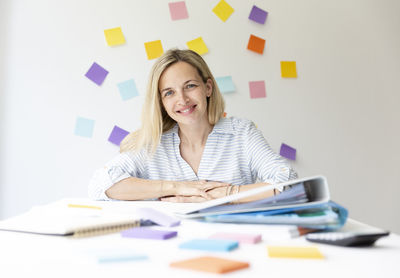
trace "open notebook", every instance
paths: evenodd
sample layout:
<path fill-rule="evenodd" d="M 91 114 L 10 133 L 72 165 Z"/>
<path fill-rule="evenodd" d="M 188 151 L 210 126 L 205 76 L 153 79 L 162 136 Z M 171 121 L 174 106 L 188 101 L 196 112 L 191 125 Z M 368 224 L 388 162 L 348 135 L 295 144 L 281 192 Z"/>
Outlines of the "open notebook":
<path fill-rule="evenodd" d="M 106 210 L 99 209 L 77 208 L 68 207 L 67 204 L 57 204 L 55 205 L 47 205 L 34 207 L 26 213 L 0 221 L 0 230 L 52 235 L 80 237 L 90 236 L 115 232 L 133 227 L 140 226 L 140 221 L 137 217 L 121 214 L 112 213 Z"/>
<path fill-rule="evenodd" d="M 322 176 L 314 176 L 288 181 L 288 182 L 272 185 L 268 185 L 225 197 L 196 204 L 185 210 L 176 211 L 176 215 L 185 218 L 191 218 L 222 214 L 249 212 L 264 211 L 288 208 L 293 208 L 308 205 L 314 205 L 328 202 L 330 198 L 328 186 L 326 178 Z M 240 201 L 240 199 L 249 197 L 278 188 L 283 189 L 282 193 L 278 195 L 255 201 L 235 204 L 236 201 Z"/>

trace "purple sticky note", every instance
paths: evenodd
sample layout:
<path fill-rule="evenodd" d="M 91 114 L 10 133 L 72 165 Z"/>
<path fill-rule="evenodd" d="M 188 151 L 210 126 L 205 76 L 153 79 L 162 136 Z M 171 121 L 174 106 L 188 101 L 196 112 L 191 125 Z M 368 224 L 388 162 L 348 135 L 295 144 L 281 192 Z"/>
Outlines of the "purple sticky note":
<path fill-rule="evenodd" d="M 132 228 L 127 230 L 121 231 L 121 235 L 124 237 L 140 238 L 145 239 L 152 239 L 163 240 L 171 238 L 177 236 L 177 232 L 175 231 L 154 230 L 152 229 L 142 227 L 138 227 L 136 228 Z"/>
<path fill-rule="evenodd" d="M 95 83 L 100 86 L 101 85 L 108 74 L 109 72 L 95 62 L 94 62 L 88 71 L 85 75 L 86 77 Z"/>
<path fill-rule="evenodd" d="M 177 20 L 184 19 L 188 18 L 188 14 L 185 2 L 184 1 L 181 1 L 177 2 L 172 2 L 168 4 L 169 6 L 171 18 L 173 20 Z"/>
<path fill-rule="evenodd" d="M 249 19 L 261 24 L 264 24 L 266 20 L 268 13 L 267 11 L 261 9 L 254 5 L 249 16 Z"/>
<path fill-rule="evenodd" d="M 129 132 L 115 125 L 108 139 L 108 141 L 118 146 L 119 146 L 121 142 L 129 133 Z"/>
<path fill-rule="evenodd" d="M 293 148 L 283 143 L 282 144 L 280 150 L 280 155 L 291 160 L 296 160 L 296 149 Z"/>
<path fill-rule="evenodd" d="M 180 224 L 180 220 L 174 217 L 165 214 L 161 212 L 151 208 L 139 208 L 135 211 L 140 218 L 151 221 L 158 225 L 168 227 L 177 226 Z"/>
<path fill-rule="evenodd" d="M 265 98 L 266 96 L 265 82 L 263 81 L 251 81 L 250 83 L 249 81 L 250 97 L 253 98 Z"/>

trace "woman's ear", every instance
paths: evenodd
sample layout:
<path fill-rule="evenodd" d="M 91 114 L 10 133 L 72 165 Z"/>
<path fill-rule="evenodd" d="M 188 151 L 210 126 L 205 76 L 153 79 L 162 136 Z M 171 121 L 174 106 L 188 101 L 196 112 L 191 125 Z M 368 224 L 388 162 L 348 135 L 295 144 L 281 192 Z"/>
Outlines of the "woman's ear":
<path fill-rule="evenodd" d="M 206 87 L 207 91 L 206 96 L 209 97 L 212 95 L 213 87 L 213 83 L 211 79 L 212 78 L 209 78 L 206 83 Z"/>

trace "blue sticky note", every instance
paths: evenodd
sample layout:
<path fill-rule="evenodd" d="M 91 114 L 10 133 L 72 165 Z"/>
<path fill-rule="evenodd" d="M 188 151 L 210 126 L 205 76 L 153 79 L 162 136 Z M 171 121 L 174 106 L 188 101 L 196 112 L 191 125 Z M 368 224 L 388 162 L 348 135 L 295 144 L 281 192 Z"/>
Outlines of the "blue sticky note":
<path fill-rule="evenodd" d="M 133 79 L 129 79 L 131 80 L 124 81 L 117 84 L 122 100 L 127 100 L 139 95 L 135 82 Z"/>
<path fill-rule="evenodd" d="M 230 251 L 238 247 L 238 241 L 227 240 L 211 239 L 196 239 L 184 243 L 178 246 L 181 248 L 186 249 L 194 249 L 208 251 L 226 251 L 224 252 Z"/>
<path fill-rule="evenodd" d="M 78 117 L 76 120 L 75 129 L 74 134 L 80 136 L 84 137 L 88 137 L 88 138 L 92 137 L 95 122 L 94 120 L 81 117 Z"/>
<path fill-rule="evenodd" d="M 148 259 L 148 256 L 147 255 L 137 254 L 109 254 L 107 255 L 99 256 L 97 259 L 99 263 L 111 263 L 120 262 L 133 261 L 144 260 Z"/>
<path fill-rule="evenodd" d="M 221 93 L 225 93 L 234 92 L 236 88 L 235 87 L 233 83 L 232 78 L 231 76 L 226 76 L 222 77 L 218 77 L 217 76 L 216 81 Z"/>

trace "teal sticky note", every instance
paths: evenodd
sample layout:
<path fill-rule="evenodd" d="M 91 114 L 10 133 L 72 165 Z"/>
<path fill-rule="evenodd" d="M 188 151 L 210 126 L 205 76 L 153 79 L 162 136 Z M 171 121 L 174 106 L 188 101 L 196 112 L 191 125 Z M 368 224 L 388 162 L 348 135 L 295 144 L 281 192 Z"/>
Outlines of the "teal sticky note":
<path fill-rule="evenodd" d="M 139 95 L 135 82 L 133 79 L 129 79 L 131 80 L 124 81 L 117 84 L 122 100 L 127 100 Z"/>
<path fill-rule="evenodd" d="M 225 252 L 230 251 L 238 247 L 238 241 L 227 240 L 211 239 L 196 239 L 186 242 L 182 243 L 184 244 L 179 245 L 179 248 L 186 249 L 192 249 L 208 251 L 221 251 Z"/>
<path fill-rule="evenodd" d="M 126 253 L 128 254 L 107 254 L 98 257 L 98 262 L 101 263 L 110 263 L 121 262 L 136 261 L 147 260 L 148 258 L 148 256 L 147 255 L 137 254 L 132 254 Z"/>
<path fill-rule="evenodd" d="M 222 77 L 218 77 L 217 76 L 216 81 L 221 93 L 225 93 L 234 92 L 236 88 L 235 87 L 231 76 L 226 76 Z"/>
<path fill-rule="evenodd" d="M 94 120 L 81 117 L 77 117 L 76 121 L 74 134 L 80 136 L 84 137 L 88 137 L 88 138 L 92 137 L 94 128 L 95 121 Z"/>

